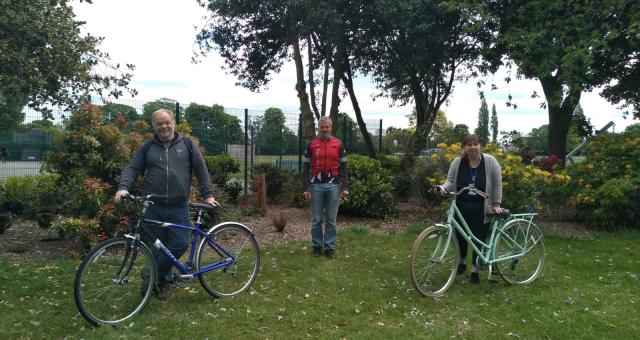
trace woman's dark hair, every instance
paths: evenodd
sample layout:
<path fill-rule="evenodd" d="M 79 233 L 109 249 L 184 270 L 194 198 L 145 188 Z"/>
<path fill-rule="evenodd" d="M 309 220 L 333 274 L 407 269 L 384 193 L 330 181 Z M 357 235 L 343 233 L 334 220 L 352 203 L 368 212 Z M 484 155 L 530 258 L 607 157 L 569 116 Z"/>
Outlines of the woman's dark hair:
<path fill-rule="evenodd" d="M 480 141 L 477 135 L 473 134 L 467 134 L 464 138 L 462 142 L 462 145 L 463 147 L 469 144 L 470 143 L 475 142 L 479 144 L 480 144 Z"/>

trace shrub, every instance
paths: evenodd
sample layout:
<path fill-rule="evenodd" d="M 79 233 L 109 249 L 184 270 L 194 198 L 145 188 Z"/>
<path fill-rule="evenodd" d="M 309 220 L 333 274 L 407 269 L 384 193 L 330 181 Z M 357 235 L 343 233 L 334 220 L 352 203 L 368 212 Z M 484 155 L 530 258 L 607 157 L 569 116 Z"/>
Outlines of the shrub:
<path fill-rule="evenodd" d="M 72 247 L 71 252 L 71 256 L 78 258 L 91 249 L 92 246 L 108 238 L 108 235 L 104 232 L 100 230 L 96 219 L 76 218 L 71 217 L 67 218 L 59 217 L 52 223 L 52 228 L 58 232 L 61 238 L 66 238 L 71 240 Z"/>
<path fill-rule="evenodd" d="M 282 211 L 277 214 L 273 214 L 270 216 L 273 224 L 276 229 L 276 231 L 282 233 L 288 221 L 288 218 Z"/>
<path fill-rule="evenodd" d="M 542 169 L 551 173 L 553 173 L 556 169 L 557 168 L 562 168 L 564 165 L 564 160 L 561 158 L 555 155 L 551 155 L 541 159 L 538 161 L 534 161 L 533 164 L 534 165 Z"/>
<path fill-rule="evenodd" d="M 631 130 L 621 134 L 603 134 L 592 139 L 589 143 L 588 149 L 590 154 L 586 162 L 574 165 L 566 169 L 572 178 L 570 186 L 566 191 L 570 203 L 577 208 L 580 214 L 588 225 L 603 228 L 611 231 L 628 228 L 640 229 L 640 195 L 638 191 L 640 187 L 640 132 Z"/>
<path fill-rule="evenodd" d="M 366 157 L 357 155 L 350 155 L 348 160 L 349 170 L 349 194 L 340 207 L 340 211 L 344 213 L 368 217 L 386 217 L 395 215 L 395 199 L 393 195 L 393 178 L 390 171 L 383 168 L 380 161 Z"/>
<path fill-rule="evenodd" d="M 231 178 L 231 175 L 240 172 L 240 164 L 238 161 L 227 155 L 216 155 L 214 156 L 205 156 L 205 161 L 211 178 L 211 182 L 216 184 L 222 188 L 224 188 L 227 183 Z"/>
<path fill-rule="evenodd" d="M 398 157 L 381 154 L 378 159 L 381 163 L 382 167 L 390 171 L 394 178 L 393 184 L 394 190 L 394 194 L 397 200 L 405 201 L 411 196 L 412 190 L 412 179 L 405 172 L 400 170 L 400 160 Z"/>
<path fill-rule="evenodd" d="M 240 172 L 240 164 L 238 161 L 227 155 L 217 155 L 213 156 L 205 156 L 205 160 L 210 176 L 211 182 L 216 185 L 227 193 L 229 200 L 233 202 L 237 202 L 237 198 L 242 190 L 242 184 L 238 181 L 233 179 L 231 175 Z"/>
<path fill-rule="evenodd" d="M 11 177 L 0 181 L 0 193 L 3 209 L 16 214 L 23 214 L 33 216 L 38 213 L 56 213 L 61 207 L 61 203 L 62 189 L 56 184 L 59 176 L 55 174 L 42 174 L 40 175 L 30 175 Z"/>
<path fill-rule="evenodd" d="M 286 190 L 292 190 L 295 186 L 295 181 L 301 182 L 297 175 L 290 171 L 281 169 L 274 165 L 269 163 L 262 163 L 254 166 L 254 173 L 265 173 L 266 185 L 267 185 L 266 190 L 267 200 L 271 203 L 288 203 L 288 196 L 296 193 L 290 193 Z M 302 194 L 302 184 L 300 184 L 300 194 Z"/>
<path fill-rule="evenodd" d="M 527 164 L 523 164 L 520 156 L 499 150 L 494 144 L 489 144 L 482 151 L 496 157 L 501 167 L 503 194 L 502 199 L 502 206 L 516 212 L 526 210 L 542 210 L 546 208 L 542 203 L 542 197 L 556 197 L 565 190 L 570 178 L 564 171 L 549 172 Z M 417 179 L 426 178 L 418 183 L 417 188 L 429 204 L 431 197 L 427 192 L 433 185 L 441 184 L 445 181 L 449 166 L 454 158 L 461 154 L 459 144 L 448 145 L 441 143 L 437 147 L 443 150 L 442 154 L 432 154 L 428 161 L 432 165 L 416 171 Z"/>

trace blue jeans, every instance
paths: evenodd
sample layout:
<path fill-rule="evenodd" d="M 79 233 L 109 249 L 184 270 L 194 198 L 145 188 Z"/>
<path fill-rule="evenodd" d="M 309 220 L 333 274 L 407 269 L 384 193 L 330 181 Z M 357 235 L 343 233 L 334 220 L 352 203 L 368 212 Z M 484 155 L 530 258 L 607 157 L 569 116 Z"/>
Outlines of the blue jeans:
<path fill-rule="evenodd" d="M 340 185 L 331 183 L 320 183 L 318 184 L 312 184 L 310 188 L 312 216 L 312 221 L 311 234 L 313 247 L 324 247 L 325 250 L 333 250 L 336 240 L 336 220 L 340 198 Z M 323 234 L 322 227 L 323 213 L 326 213 L 326 222 Z"/>
<path fill-rule="evenodd" d="M 152 238 L 149 245 L 153 251 L 158 271 L 158 284 L 169 283 L 173 283 L 174 279 L 172 274 L 173 262 L 156 248 L 152 245 L 155 239 L 159 239 L 170 251 L 178 260 L 183 255 L 187 248 L 189 241 L 190 230 L 174 228 L 168 228 L 157 226 L 151 226 L 145 225 L 145 229 Z M 188 202 L 183 204 L 167 206 L 158 203 L 147 208 L 145 218 L 187 226 L 191 226 Z"/>

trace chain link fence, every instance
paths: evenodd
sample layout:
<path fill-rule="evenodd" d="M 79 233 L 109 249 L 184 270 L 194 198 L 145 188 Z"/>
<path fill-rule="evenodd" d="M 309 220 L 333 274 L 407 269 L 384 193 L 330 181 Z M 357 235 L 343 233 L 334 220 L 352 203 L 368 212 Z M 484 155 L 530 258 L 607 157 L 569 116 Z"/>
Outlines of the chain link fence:
<path fill-rule="evenodd" d="M 245 191 L 255 165 L 267 163 L 289 171 L 300 172 L 305 145 L 301 132 L 300 114 L 287 112 L 274 108 L 259 110 L 228 108 L 218 105 L 209 106 L 193 103 L 186 105 L 177 101 L 165 98 L 147 102 L 143 101 L 119 99 L 105 102 L 98 98 L 92 98 L 92 103 L 101 107 L 107 124 L 119 119 L 124 119 L 130 122 L 137 120 L 144 120 L 150 123 L 151 113 L 163 107 L 175 113 L 177 123 L 188 123 L 192 135 L 198 138 L 200 144 L 205 150 L 205 155 L 227 154 L 241 164 L 241 173 L 237 176 L 242 180 Z M 30 174 L 38 174 L 41 170 L 44 153 L 55 149 L 55 135 L 65 130 L 65 123 L 71 113 L 64 111 L 54 111 L 51 119 L 44 120 L 39 112 L 27 108 L 21 123 L 11 127 L 2 127 L 0 134 L 0 178 Z M 334 135 L 342 140 L 348 153 L 368 155 L 366 145 L 356 122 L 346 115 L 340 117 L 340 121 L 333 124 Z M 382 120 L 366 120 L 365 123 L 375 149 L 379 151 L 382 145 Z"/>

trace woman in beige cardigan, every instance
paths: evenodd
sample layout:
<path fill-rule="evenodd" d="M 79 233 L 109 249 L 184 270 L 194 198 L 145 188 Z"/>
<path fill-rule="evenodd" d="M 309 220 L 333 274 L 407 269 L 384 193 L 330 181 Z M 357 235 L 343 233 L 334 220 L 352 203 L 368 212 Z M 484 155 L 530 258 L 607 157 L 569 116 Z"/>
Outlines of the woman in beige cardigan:
<path fill-rule="evenodd" d="M 480 149 L 480 142 L 477 136 L 470 134 L 463 138 L 464 154 L 454 159 L 449 169 L 446 181 L 442 186 L 449 191 L 457 191 L 466 186 L 472 186 L 489 195 L 486 199 L 471 191 L 467 191 L 456 198 L 456 203 L 470 229 L 477 238 L 483 241 L 486 239 L 489 223 L 486 212 L 501 212 L 502 182 L 500 165 L 493 156 L 482 153 Z M 456 235 L 460 246 L 460 254 L 461 260 L 457 270 L 458 276 L 466 272 L 466 257 L 468 249 L 467 241 L 456 231 Z M 473 268 L 470 277 L 471 283 L 479 283 L 479 276 L 476 261 L 477 255 L 473 251 L 472 258 L 472 264 Z M 476 243 L 477 248 L 481 247 Z"/>

